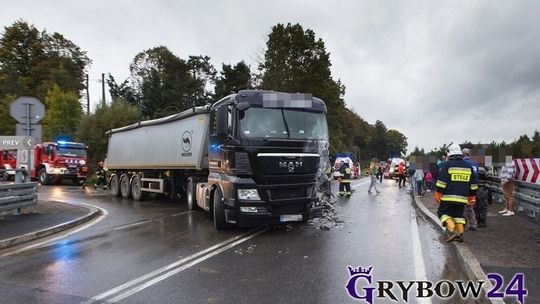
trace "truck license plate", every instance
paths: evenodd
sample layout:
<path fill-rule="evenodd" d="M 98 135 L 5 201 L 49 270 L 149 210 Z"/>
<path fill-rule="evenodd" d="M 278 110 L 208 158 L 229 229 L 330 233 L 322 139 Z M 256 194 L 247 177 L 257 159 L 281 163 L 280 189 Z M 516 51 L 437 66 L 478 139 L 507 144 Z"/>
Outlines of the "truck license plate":
<path fill-rule="evenodd" d="M 282 222 L 297 221 L 302 221 L 302 215 L 281 215 L 280 221 Z"/>

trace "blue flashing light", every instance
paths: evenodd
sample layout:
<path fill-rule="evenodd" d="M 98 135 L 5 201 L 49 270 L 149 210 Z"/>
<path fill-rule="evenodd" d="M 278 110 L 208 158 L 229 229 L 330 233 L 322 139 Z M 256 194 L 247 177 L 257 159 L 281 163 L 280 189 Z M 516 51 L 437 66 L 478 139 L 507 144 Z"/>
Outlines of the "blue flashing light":
<path fill-rule="evenodd" d="M 212 144 L 211 146 L 210 144 L 210 149 L 212 152 L 216 152 L 220 151 L 220 148 L 218 144 Z"/>
<path fill-rule="evenodd" d="M 65 145 L 68 143 L 66 141 L 62 141 L 60 140 L 56 142 L 61 145 Z"/>

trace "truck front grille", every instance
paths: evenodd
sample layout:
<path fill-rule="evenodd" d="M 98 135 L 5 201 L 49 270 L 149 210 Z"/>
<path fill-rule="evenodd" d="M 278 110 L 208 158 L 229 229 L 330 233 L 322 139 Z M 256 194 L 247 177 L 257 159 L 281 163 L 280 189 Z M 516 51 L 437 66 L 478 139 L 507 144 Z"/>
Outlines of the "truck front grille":
<path fill-rule="evenodd" d="M 278 189 L 268 190 L 269 196 L 271 200 L 280 200 L 289 199 L 300 198 L 304 198 L 307 196 L 306 193 L 306 188 L 293 188 L 289 189 Z"/>

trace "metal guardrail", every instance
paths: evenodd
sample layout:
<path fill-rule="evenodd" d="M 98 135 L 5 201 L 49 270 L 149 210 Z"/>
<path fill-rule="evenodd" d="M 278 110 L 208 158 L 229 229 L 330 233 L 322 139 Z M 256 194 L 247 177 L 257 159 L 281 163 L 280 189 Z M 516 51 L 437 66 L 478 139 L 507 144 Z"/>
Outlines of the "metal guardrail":
<path fill-rule="evenodd" d="M 525 216 L 540 225 L 540 185 L 519 181 L 515 181 L 514 196 L 515 207 L 519 215 Z M 492 192 L 492 199 L 499 202 L 504 202 L 503 191 L 499 177 L 491 177 L 486 180 L 486 186 L 490 188 Z"/>
<path fill-rule="evenodd" d="M 0 184 L 0 214 L 4 214 L 8 211 L 16 210 L 20 214 L 21 208 L 36 205 L 38 200 L 37 193 L 37 189 L 38 183 L 34 182 L 29 183 L 13 184 Z"/>
<path fill-rule="evenodd" d="M 38 200 L 37 193 L 37 187 L 38 183 L 32 182 L 24 183 L 24 180 L 29 178 L 25 169 L 18 169 L 10 170 L 0 169 L 0 177 L 7 171 L 15 171 L 15 183 L 0 184 L 0 215 L 8 213 L 14 210 L 16 215 L 21 212 L 21 208 L 36 205 Z"/>

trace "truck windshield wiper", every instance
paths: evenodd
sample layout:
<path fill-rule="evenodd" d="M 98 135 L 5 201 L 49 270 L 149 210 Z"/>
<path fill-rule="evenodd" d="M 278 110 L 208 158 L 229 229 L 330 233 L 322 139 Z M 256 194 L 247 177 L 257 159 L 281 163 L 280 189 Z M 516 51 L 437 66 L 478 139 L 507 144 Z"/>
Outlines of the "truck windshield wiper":
<path fill-rule="evenodd" d="M 290 132 L 286 119 L 284 115 L 284 113 L 283 109 L 281 109 L 282 117 L 287 133 L 287 139 L 291 138 L 290 137 Z"/>

